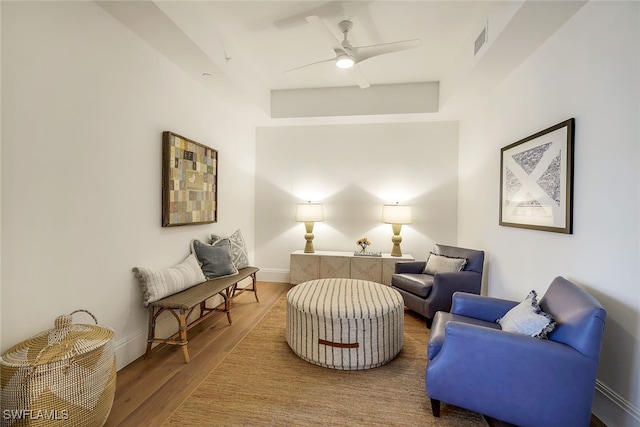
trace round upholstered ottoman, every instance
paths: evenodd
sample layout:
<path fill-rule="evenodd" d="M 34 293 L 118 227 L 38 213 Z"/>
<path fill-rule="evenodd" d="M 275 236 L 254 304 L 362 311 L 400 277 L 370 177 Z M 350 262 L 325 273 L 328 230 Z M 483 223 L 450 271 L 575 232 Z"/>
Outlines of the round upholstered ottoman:
<path fill-rule="evenodd" d="M 400 351 L 403 344 L 404 304 L 400 293 L 390 287 L 370 281 L 338 278 L 307 281 L 294 287 L 287 294 L 286 340 L 291 348 L 300 358 L 317 365 L 340 370 L 358 370 L 374 368 L 390 362 Z"/>

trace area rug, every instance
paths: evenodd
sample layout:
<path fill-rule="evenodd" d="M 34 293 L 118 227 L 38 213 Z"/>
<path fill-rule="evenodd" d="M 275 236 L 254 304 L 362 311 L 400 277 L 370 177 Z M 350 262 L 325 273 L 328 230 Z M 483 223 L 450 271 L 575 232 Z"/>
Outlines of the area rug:
<path fill-rule="evenodd" d="M 308 363 L 296 356 L 286 343 L 285 336 L 286 300 L 283 296 L 225 359 L 219 363 L 163 425 L 198 426 L 414 426 L 449 426 L 453 427 L 486 426 L 480 415 L 448 405 L 442 407 L 441 417 L 437 419 L 432 416 L 429 400 L 425 395 L 424 378 L 426 363 L 425 353 L 429 332 L 422 320 L 409 312 L 405 313 L 404 346 L 398 356 L 388 364 L 370 370 L 354 371 L 333 370 Z"/>

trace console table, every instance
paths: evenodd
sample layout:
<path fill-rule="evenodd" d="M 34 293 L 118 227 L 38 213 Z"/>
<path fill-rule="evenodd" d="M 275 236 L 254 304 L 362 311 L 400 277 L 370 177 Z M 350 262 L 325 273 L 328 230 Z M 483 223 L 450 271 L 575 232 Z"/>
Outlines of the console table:
<path fill-rule="evenodd" d="M 290 254 L 290 284 L 296 284 L 322 278 L 346 278 L 367 280 L 389 285 L 391 280 L 391 276 L 395 270 L 395 263 L 399 261 L 414 261 L 413 257 L 408 254 L 397 257 L 384 252 L 381 257 L 367 256 L 357 256 L 352 252 L 326 251 L 317 251 L 313 253 L 305 253 L 301 249 Z"/>

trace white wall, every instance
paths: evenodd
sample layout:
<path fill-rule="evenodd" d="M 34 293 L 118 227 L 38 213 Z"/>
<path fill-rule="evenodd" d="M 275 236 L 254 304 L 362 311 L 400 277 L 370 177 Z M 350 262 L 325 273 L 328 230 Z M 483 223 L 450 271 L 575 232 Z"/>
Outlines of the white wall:
<path fill-rule="evenodd" d="M 391 252 L 391 225 L 380 223 L 383 204 L 399 202 L 412 205 L 413 223 L 402 227 L 402 252 L 424 260 L 435 242 L 449 244 L 456 243 L 458 125 L 454 122 L 396 123 L 337 125 L 266 127 L 258 128 L 256 154 L 256 261 L 261 269 L 261 276 L 285 279 L 289 269 L 289 253 L 304 248 L 304 224 L 294 222 L 295 204 L 308 201 L 323 203 L 326 221 L 314 224 L 314 250 L 352 251 L 358 248 L 355 243 L 359 238 L 368 237 L 372 244 L 368 250 Z"/>
<path fill-rule="evenodd" d="M 191 78 L 92 2 L 2 2 L 2 273 L 2 351 L 36 333 L 51 328 L 55 317 L 80 308 L 90 310 L 102 324 L 114 327 L 119 367 L 142 354 L 146 341 L 146 310 L 142 307 L 140 290 L 130 269 L 135 266 L 169 267 L 188 255 L 190 238 L 206 239 L 209 233 L 229 234 L 239 227 L 252 248 L 254 237 L 254 177 L 255 133 L 241 112 L 221 104 L 196 80 Z M 168 129 L 219 150 L 219 215 L 217 224 L 168 228 L 161 228 L 161 132 Z M 77 322 L 92 321 L 78 314 Z"/>
<path fill-rule="evenodd" d="M 609 426 L 640 426 L 640 311 L 639 192 L 640 33 L 640 4 L 636 2 L 590 2 L 518 68 L 489 93 L 488 97 L 469 109 L 460 123 L 460 161 L 459 244 L 485 248 L 489 258 L 488 289 L 490 295 L 521 300 L 532 288 L 544 293 L 553 277 L 561 274 L 589 291 L 607 308 L 608 315 L 601 358 L 594 412 Z M 500 148 L 571 117 L 576 119 L 575 156 L 574 235 L 566 235 L 498 226 Z"/>

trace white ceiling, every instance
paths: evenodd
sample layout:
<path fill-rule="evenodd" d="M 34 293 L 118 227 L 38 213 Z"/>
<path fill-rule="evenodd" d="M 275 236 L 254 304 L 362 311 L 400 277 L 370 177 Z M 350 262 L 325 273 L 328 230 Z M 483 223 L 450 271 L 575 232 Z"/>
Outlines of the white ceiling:
<path fill-rule="evenodd" d="M 108 0 L 95 2 L 185 71 L 219 93 L 233 89 L 232 100 L 239 92 L 244 98 L 241 103 L 253 102 L 267 112 L 271 90 L 355 86 L 356 82 L 349 72 L 337 68 L 332 61 L 289 72 L 284 71 L 303 65 L 336 57 L 329 40 L 304 18 L 315 14 L 341 40 L 338 22 L 347 18 L 355 24 L 348 38 L 355 47 L 420 38 L 421 44 L 418 48 L 375 57 L 361 63 L 359 67 L 369 84 L 374 85 L 426 82 L 440 82 L 441 101 L 452 92 L 452 87 L 465 84 L 465 76 L 482 68 L 485 74 L 496 80 L 531 53 L 586 2 L 581 0 L 565 1 L 511 0 L 478 1 L 432 0 L 400 1 L 395 0 L 351 1 L 122 1 Z M 488 44 L 474 57 L 474 41 L 486 26 L 488 31 Z M 494 57 L 485 61 L 484 67 L 477 66 L 483 56 Z"/>
<path fill-rule="evenodd" d="M 335 1 L 328 2 L 306 1 L 209 1 L 193 5 L 191 20 L 184 19 L 183 30 L 193 38 L 200 37 L 211 40 L 220 39 L 225 51 L 212 54 L 227 54 L 231 61 L 238 57 L 250 63 L 255 71 L 260 74 L 271 89 L 282 89 L 354 85 L 354 81 L 348 71 L 338 69 L 332 61 L 286 73 L 285 70 L 336 57 L 329 42 L 318 29 L 306 21 L 305 16 L 318 15 L 339 40 L 343 39 L 337 24 L 344 19 L 352 20 L 354 26 L 348 37 L 353 46 L 363 46 L 419 38 L 422 44 L 418 48 L 372 58 L 359 65 L 369 84 L 386 84 L 440 80 L 451 66 L 456 53 L 463 49 L 472 50 L 474 41 L 494 8 L 502 6 L 500 2 L 464 1 Z M 192 18 L 197 15 L 201 23 L 203 16 L 212 23 L 197 36 L 190 28 L 200 24 Z M 179 21 L 178 14 L 167 8 L 165 12 Z"/>

